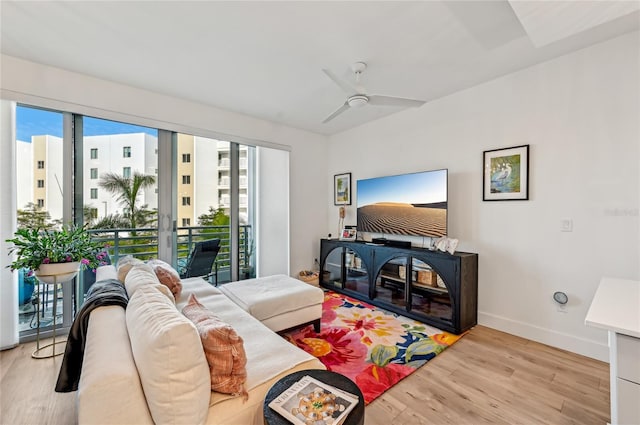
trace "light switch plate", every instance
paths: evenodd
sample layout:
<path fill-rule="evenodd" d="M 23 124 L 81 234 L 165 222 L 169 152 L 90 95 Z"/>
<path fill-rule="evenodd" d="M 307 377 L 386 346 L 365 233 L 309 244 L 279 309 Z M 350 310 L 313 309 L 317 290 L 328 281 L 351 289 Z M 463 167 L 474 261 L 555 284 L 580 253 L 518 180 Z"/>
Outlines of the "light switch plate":
<path fill-rule="evenodd" d="M 563 232 L 572 232 L 573 228 L 573 223 L 572 219 L 562 219 L 560 224 L 560 230 Z"/>

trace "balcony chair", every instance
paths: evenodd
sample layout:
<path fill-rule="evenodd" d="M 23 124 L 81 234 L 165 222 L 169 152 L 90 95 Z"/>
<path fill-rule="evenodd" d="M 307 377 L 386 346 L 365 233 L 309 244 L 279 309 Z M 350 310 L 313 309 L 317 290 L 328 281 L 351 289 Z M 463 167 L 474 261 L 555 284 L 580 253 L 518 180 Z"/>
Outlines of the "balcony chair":
<path fill-rule="evenodd" d="M 217 265 L 215 262 L 217 255 L 220 249 L 220 239 L 216 238 L 195 243 L 194 247 L 186 261 L 186 264 L 180 268 L 180 278 L 198 277 L 202 277 L 209 281 L 211 277 L 215 275 L 215 285 L 217 286 L 218 281 L 217 270 Z"/>

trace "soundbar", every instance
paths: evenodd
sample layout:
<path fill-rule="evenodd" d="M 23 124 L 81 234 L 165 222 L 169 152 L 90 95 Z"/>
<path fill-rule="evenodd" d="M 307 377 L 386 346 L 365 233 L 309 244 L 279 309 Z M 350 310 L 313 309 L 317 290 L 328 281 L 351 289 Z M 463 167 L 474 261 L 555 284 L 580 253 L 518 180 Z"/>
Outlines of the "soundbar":
<path fill-rule="evenodd" d="M 377 244 L 394 247 L 403 248 L 411 248 L 411 241 L 392 240 L 384 238 L 372 238 L 372 243 Z"/>

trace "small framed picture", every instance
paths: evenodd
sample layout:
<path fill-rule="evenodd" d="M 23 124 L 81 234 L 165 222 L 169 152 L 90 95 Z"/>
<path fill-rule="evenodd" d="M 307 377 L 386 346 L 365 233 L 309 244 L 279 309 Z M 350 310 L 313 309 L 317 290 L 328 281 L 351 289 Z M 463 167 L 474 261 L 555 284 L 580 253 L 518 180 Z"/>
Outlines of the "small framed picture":
<path fill-rule="evenodd" d="M 355 227 L 349 226 L 347 226 L 343 228 L 339 238 L 340 240 L 349 241 L 355 241 L 357 232 Z"/>
<path fill-rule="evenodd" d="M 341 174 L 334 175 L 334 205 L 351 205 L 351 173 L 345 173 Z"/>
<path fill-rule="evenodd" d="M 529 145 L 523 145 L 514 147 L 491 150 L 483 152 L 483 201 L 489 201 L 512 200 L 529 200 Z"/>

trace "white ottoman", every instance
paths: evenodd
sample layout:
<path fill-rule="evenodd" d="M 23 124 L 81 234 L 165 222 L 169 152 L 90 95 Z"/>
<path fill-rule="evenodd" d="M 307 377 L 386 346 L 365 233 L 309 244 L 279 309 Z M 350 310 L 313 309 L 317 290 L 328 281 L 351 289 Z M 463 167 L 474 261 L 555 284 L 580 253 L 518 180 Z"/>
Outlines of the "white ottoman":
<path fill-rule="evenodd" d="M 275 275 L 271 276 L 228 283 L 220 286 L 220 291 L 236 304 L 275 332 L 286 330 L 308 324 L 313 324 L 316 332 L 320 332 L 320 321 L 322 314 L 322 305 L 324 298 L 324 293 L 321 289 L 285 275 Z"/>

